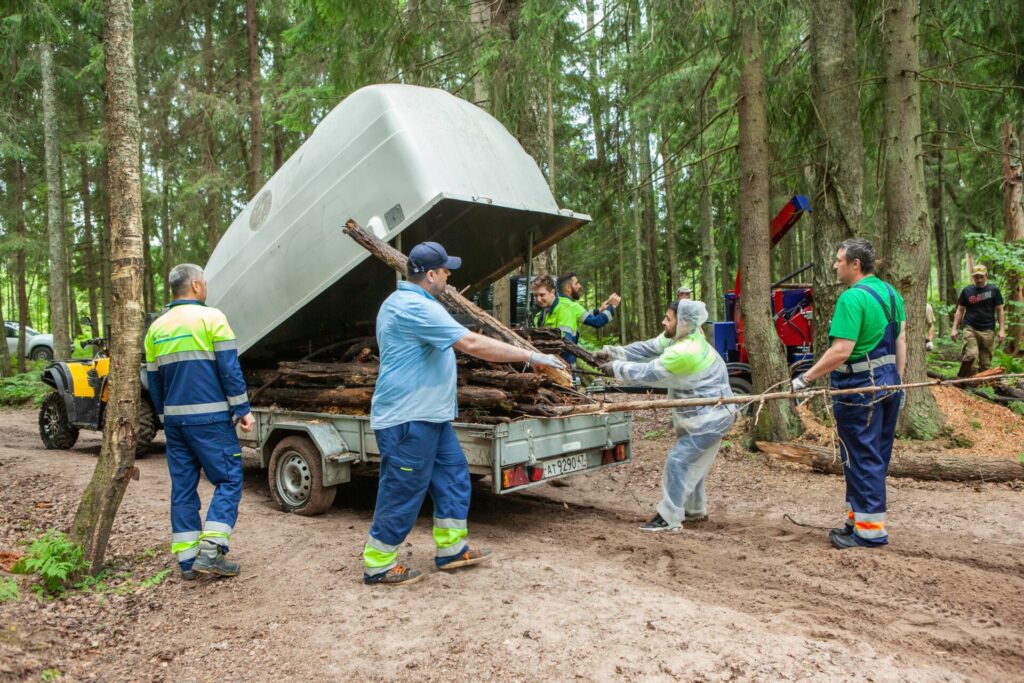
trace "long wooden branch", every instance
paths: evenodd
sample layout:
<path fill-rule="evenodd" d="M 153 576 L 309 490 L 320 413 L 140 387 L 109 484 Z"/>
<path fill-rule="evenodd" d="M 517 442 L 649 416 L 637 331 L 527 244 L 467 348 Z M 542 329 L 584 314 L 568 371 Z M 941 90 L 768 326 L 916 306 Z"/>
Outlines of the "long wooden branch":
<path fill-rule="evenodd" d="M 474 320 L 486 331 L 499 340 L 521 349 L 539 353 L 538 349 L 495 318 L 472 303 L 451 286 L 447 286 L 438 299 L 452 314 L 462 314 Z M 403 275 L 407 275 L 407 257 L 358 225 L 353 219 L 349 219 L 343 232 L 380 260 Z M 562 386 L 572 386 L 572 378 L 569 372 L 541 366 L 540 371 Z"/>
<path fill-rule="evenodd" d="M 595 405 L 569 406 L 557 406 L 552 409 L 558 416 L 596 413 L 619 412 L 650 409 L 663 409 L 723 405 L 749 405 L 771 400 L 802 400 L 820 396 L 838 396 L 858 394 L 870 394 L 889 391 L 927 387 L 990 382 L 995 378 L 1002 379 L 1024 377 L 1024 373 L 1012 374 L 988 375 L 975 377 L 904 384 L 854 388 L 837 390 L 827 388 L 808 390 L 797 392 L 788 391 L 719 398 L 673 399 L 663 399 L 650 401 L 606 402 Z"/>

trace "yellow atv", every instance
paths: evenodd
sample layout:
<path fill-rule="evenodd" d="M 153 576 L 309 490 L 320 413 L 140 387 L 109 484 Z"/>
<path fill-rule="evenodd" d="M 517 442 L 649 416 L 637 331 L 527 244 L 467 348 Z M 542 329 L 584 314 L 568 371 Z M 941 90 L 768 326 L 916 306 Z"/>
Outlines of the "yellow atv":
<path fill-rule="evenodd" d="M 104 339 L 97 338 L 81 341 L 81 347 L 94 346 L 95 356 L 91 359 L 73 359 L 50 362 L 42 372 L 42 381 L 55 390 L 43 400 L 39 414 L 39 427 L 41 439 L 47 449 L 70 449 L 77 441 L 80 429 L 102 430 L 109 394 L 108 377 L 110 361 Z M 143 453 L 153 440 L 161 425 L 148 393 L 144 367 L 142 371 L 142 398 L 139 417 L 139 428 L 136 434 L 137 444 L 137 455 Z"/>

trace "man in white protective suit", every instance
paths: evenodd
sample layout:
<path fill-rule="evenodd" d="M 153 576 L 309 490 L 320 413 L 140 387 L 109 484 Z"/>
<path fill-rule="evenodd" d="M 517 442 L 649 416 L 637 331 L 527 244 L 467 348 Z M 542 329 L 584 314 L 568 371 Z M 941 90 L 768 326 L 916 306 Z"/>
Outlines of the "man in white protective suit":
<path fill-rule="evenodd" d="M 623 346 L 605 346 L 596 355 L 604 374 L 617 379 L 648 386 L 666 388 L 670 398 L 723 398 L 732 396 L 725 362 L 704 337 L 701 326 L 709 317 L 704 302 L 682 299 L 669 304 L 663 321 L 664 333 L 652 339 Z M 732 426 L 736 410 L 734 404 L 674 408 L 672 421 L 678 437 L 667 457 L 662 480 L 663 495 L 654 517 L 640 528 L 644 531 L 679 531 L 685 522 L 707 521 L 705 478 L 717 455 L 722 439 Z"/>

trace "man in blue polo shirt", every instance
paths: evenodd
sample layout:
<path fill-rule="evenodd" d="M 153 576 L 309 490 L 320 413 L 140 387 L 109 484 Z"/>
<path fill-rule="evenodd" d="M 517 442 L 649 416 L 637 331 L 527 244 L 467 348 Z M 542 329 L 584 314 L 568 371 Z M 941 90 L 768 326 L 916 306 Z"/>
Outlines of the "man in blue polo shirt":
<path fill-rule="evenodd" d="M 371 422 L 381 455 L 380 479 L 374 517 L 364 549 L 364 580 L 365 584 L 406 585 L 424 578 L 420 571 L 397 564 L 397 550 L 412 528 L 428 490 L 434 506 L 433 537 L 436 546 L 435 565 L 442 571 L 478 564 L 490 558 L 490 549 L 470 547 L 466 541 L 471 487 L 467 462 L 451 424 L 457 416 L 456 363 L 454 349 L 493 362 L 565 368 L 564 362 L 556 356 L 533 353 L 470 331 L 455 321 L 436 299 L 445 289 L 451 271 L 461 267 L 461 258 L 449 255 L 439 243 L 427 242 L 416 245 L 409 254 L 407 279 L 385 301 L 377 316 L 376 333 L 380 354 L 380 368 L 371 406 Z"/>

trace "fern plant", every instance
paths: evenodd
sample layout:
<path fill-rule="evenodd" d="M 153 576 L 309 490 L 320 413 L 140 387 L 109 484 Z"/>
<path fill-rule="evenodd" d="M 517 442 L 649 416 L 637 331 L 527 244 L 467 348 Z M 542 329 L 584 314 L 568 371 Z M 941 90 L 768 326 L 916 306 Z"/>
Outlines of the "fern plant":
<path fill-rule="evenodd" d="M 51 529 L 42 536 L 30 542 L 27 552 L 12 568 L 13 573 L 38 576 L 42 584 L 32 587 L 36 592 L 52 596 L 63 596 L 68 583 L 78 574 L 86 569 L 82 547 L 78 544 L 72 542 L 60 531 Z"/>

